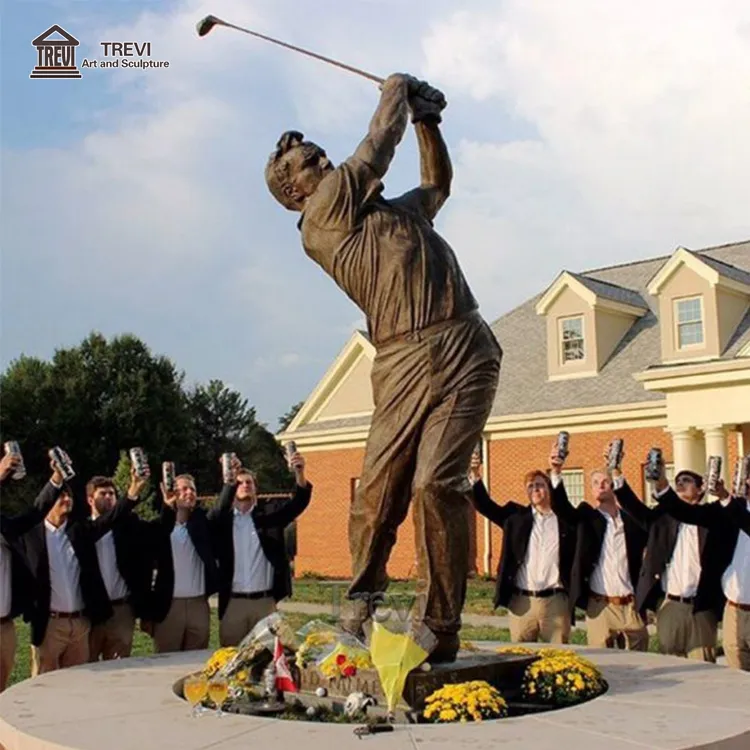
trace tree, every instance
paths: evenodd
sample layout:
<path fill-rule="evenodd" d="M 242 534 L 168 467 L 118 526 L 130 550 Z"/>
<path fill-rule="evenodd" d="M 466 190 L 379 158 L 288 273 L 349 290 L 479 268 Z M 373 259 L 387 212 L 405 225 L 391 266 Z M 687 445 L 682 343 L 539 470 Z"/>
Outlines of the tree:
<path fill-rule="evenodd" d="M 140 446 L 148 457 L 154 488 L 158 487 L 162 461 L 174 461 L 178 472 L 194 474 L 200 494 L 213 493 L 220 489 L 221 478 L 218 460 L 223 452 L 236 452 L 244 464 L 256 471 L 262 489 L 287 489 L 293 481 L 281 449 L 273 435 L 256 419 L 256 411 L 241 394 L 216 380 L 184 390 L 184 376 L 167 357 L 152 354 L 144 342 L 129 334 L 107 339 L 99 333 L 91 333 L 79 346 L 57 350 L 49 362 L 24 356 L 11 363 L 0 379 L 3 401 L 0 416 L 1 439 L 19 441 L 29 476 L 22 482 L 13 482 L 3 490 L 3 503 L 12 506 L 30 502 L 49 476 L 48 449 L 59 444 L 71 457 L 77 475 L 71 483 L 76 496 L 83 496 L 86 482 L 92 475 L 118 476 L 121 490 L 127 490 L 129 459 L 125 453 L 131 447 Z M 146 498 L 137 511 L 145 514 L 151 503 Z"/>
<path fill-rule="evenodd" d="M 274 488 L 288 486 L 291 476 L 287 469 L 282 450 L 274 437 L 256 418 L 255 410 L 242 395 L 228 387 L 221 380 L 212 380 L 206 385 L 196 385 L 187 397 L 191 421 L 191 447 L 189 451 L 190 472 L 196 479 L 200 494 L 218 491 L 221 483 L 219 460 L 223 452 L 235 452 L 243 463 L 255 472 L 260 486 Z"/>
<path fill-rule="evenodd" d="M 33 484 L 42 482 L 48 470 L 47 450 L 54 445 L 61 445 L 71 456 L 77 476 L 73 486 L 83 484 L 94 474 L 112 475 L 121 451 L 137 445 L 144 449 L 152 462 L 152 472 L 167 454 L 184 459 L 188 443 L 188 412 L 182 387 L 183 377 L 167 357 L 153 355 L 144 343 L 132 335 L 117 336 L 108 342 L 101 334 L 93 333 L 77 347 L 56 350 L 51 362 L 25 357 L 12 362 L 0 380 L 3 402 L 0 426 L 4 440 L 19 440 L 32 482 L 24 483 L 33 490 Z"/>
<path fill-rule="evenodd" d="M 279 420 L 280 431 L 283 431 L 287 429 L 305 402 L 301 401 L 292 406 Z"/>

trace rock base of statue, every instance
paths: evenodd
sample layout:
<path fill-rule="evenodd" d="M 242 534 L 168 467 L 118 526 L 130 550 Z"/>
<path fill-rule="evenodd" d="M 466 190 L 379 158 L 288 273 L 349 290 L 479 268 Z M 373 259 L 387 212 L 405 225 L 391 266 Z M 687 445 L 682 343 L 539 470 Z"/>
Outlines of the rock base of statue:
<path fill-rule="evenodd" d="M 453 662 L 431 665 L 429 670 L 418 668 L 412 671 L 407 677 L 399 708 L 403 711 L 422 711 L 428 696 L 445 685 L 478 680 L 484 680 L 500 691 L 509 703 L 518 700 L 525 668 L 537 657 L 526 655 L 483 653 L 460 654 Z M 374 696 L 381 706 L 385 704 L 385 698 L 376 669 L 358 670 L 353 677 L 328 678 L 314 666 L 307 666 L 300 669 L 302 694 L 313 693 L 322 686 L 327 692 L 327 697 L 344 699 L 353 692 L 363 692 Z"/>

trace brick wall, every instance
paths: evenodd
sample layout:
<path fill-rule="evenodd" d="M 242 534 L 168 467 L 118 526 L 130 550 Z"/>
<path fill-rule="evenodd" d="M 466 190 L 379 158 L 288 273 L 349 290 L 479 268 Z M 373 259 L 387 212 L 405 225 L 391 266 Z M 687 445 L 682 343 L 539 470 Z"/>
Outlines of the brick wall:
<path fill-rule="evenodd" d="M 625 440 L 625 457 L 622 470 L 636 493 L 640 495 L 644 492 L 642 479 L 644 462 L 649 449 L 654 446 L 662 448 L 666 464 L 673 460 L 671 436 L 661 428 L 641 428 L 637 429 L 579 433 L 572 432 L 570 439 L 570 453 L 563 468 L 584 470 L 585 499 L 590 500 L 590 472 L 603 466 L 603 454 L 610 440 L 619 437 Z M 557 433 L 539 437 L 509 439 L 489 442 L 488 475 L 490 494 L 500 505 L 510 500 L 526 504 L 527 500 L 523 479 L 526 471 L 535 468 L 544 470 L 548 468 L 551 447 Z M 502 541 L 502 532 L 496 525 L 491 526 L 491 552 L 490 571 L 494 575 L 498 563 Z M 480 517 L 477 521 L 478 559 L 478 571 L 483 572 L 485 548 L 484 541 L 484 519 Z"/>
<path fill-rule="evenodd" d="M 307 472 L 314 487 L 312 503 L 298 521 L 298 555 L 294 564 L 297 574 L 312 572 L 331 577 L 349 578 L 351 569 L 348 542 L 348 518 L 351 496 L 352 480 L 360 475 L 364 448 L 321 451 L 306 451 Z M 589 472 L 602 465 L 602 454 L 609 440 L 615 437 L 623 437 L 626 442 L 626 456 L 623 468 L 637 492 L 642 493 L 642 464 L 651 445 L 663 447 L 666 462 L 672 462 L 671 437 L 659 427 L 611 432 L 572 433 L 567 469 L 583 469 L 588 498 Z M 551 444 L 555 436 L 551 434 L 543 437 L 510 439 L 490 442 L 489 447 L 489 484 L 492 496 L 501 504 L 510 499 L 526 503 L 523 475 L 531 468 L 546 468 Z M 410 513 L 399 531 L 399 537 L 389 562 L 389 575 L 395 578 L 407 578 L 415 575 L 415 550 L 412 520 Z M 475 516 L 471 543 L 476 572 L 483 572 L 484 540 L 484 518 Z M 491 569 L 494 575 L 503 534 L 493 526 Z M 736 446 L 736 441 L 730 440 L 730 444 Z"/>
<path fill-rule="evenodd" d="M 313 499 L 308 509 L 298 520 L 298 554 L 295 563 L 296 573 L 313 572 L 330 577 L 349 578 L 351 570 L 347 530 L 352 480 L 360 475 L 364 452 L 362 448 L 327 451 L 306 451 L 307 472 L 314 485 Z M 585 499 L 590 499 L 590 472 L 602 466 L 604 449 L 612 438 L 623 437 L 626 453 L 623 470 L 637 494 L 643 495 L 643 465 L 649 449 L 653 446 L 662 447 L 667 464 L 673 461 L 671 436 L 660 428 L 634 429 L 571 434 L 570 451 L 565 468 L 584 470 Z M 551 434 L 543 437 L 517 438 L 490 442 L 488 454 L 489 487 L 492 497 L 501 504 L 510 500 L 526 503 L 523 476 L 531 468 L 547 469 L 550 447 L 556 436 Z M 399 538 L 390 559 L 389 574 L 394 578 L 410 578 L 415 574 L 415 548 L 411 512 L 399 531 Z M 471 511 L 474 517 L 471 542 L 476 572 L 484 573 L 484 519 Z M 502 533 L 494 524 L 491 528 L 491 552 L 490 571 L 494 575 L 502 545 Z M 727 475 L 730 481 L 737 454 L 736 433 L 729 433 Z"/>
<path fill-rule="evenodd" d="M 296 575 L 312 572 L 331 577 L 349 578 L 351 571 L 351 564 L 348 542 L 348 518 L 351 500 L 352 481 L 360 475 L 364 454 L 364 448 L 320 451 L 305 451 L 306 472 L 314 487 L 311 504 L 298 521 L 298 553 L 295 563 Z M 416 572 L 416 558 L 412 517 L 410 512 L 400 528 L 397 542 L 390 557 L 388 573 L 392 578 L 412 578 Z M 472 539 L 472 552 L 477 548 Z"/>

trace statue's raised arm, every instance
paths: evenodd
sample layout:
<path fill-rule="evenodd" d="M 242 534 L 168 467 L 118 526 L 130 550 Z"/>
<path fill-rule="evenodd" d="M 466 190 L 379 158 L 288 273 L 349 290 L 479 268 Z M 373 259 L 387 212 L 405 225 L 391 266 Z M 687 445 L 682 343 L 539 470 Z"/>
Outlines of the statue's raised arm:
<path fill-rule="evenodd" d="M 395 150 L 403 138 L 408 120 L 409 109 L 408 105 L 410 82 L 416 80 L 409 76 L 401 74 L 395 74 L 388 77 L 383 84 L 381 96 L 376 110 L 371 119 L 367 134 L 357 148 L 353 156 L 369 165 L 378 178 L 384 177 L 395 154 Z"/>
<path fill-rule="evenodd" d="M 421 180 L 419 187 L 409 191 L 392 202 L 407 206 L 417 211 L 432 221 L 449 196 L 453 174 L 452 167 L 447 147 L 440 131 L 441 113 L 446 105 L 445 97 L 441 92 L 424 82 L 417 81 L 410 85 L 409 104 L 419 147 Z"/>

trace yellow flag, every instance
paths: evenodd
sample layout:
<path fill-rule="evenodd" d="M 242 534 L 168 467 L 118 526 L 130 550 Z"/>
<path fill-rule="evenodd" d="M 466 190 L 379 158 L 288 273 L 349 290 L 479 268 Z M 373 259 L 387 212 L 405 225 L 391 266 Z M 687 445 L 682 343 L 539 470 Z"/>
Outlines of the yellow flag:
<path fill-rule="evenodd" d="M 373 663 L 378 672 L 381 684 L 388 703 L 388 710 L 392 712 L 401 698 L 407 675 L 427 658 L 428 652 L 414 641 L 408 633 L 393 633 L 375 620 L 373 627 L 370 644 L 370 656 Z"/>

